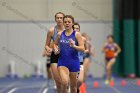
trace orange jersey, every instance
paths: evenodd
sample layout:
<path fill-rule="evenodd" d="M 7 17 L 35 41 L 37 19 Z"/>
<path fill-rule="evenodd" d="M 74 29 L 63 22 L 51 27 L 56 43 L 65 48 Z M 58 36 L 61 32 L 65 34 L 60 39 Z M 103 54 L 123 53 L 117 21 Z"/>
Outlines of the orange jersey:
<path fill-rule="evenodd" d="M 105 55 L 107 58 L 111 58 L 115 57 L 115 51 L 116 47 L 115 44 L 107 44 L 105 47 L 106 53 L 105 51 Z"/>
<path fill-rule="evenodd" d="M 108 50 L 105 54 L 107 58 L 111 58 L 115 57 L 115 52 L 110 50 Z"/>

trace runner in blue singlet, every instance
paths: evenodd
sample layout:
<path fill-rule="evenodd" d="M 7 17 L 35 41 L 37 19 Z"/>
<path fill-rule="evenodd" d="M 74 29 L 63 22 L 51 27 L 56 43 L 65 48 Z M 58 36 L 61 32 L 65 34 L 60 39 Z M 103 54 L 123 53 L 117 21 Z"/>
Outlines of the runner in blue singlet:
<path fill-rule="evenodd" d="M 77 87 L 77 93 L 81 92 L 80 91 L 79 89 L 82 84 L 84 80 L 84 72 L 83 61 L 84 53 L 81 51 L 78 52 L 78 53 L 80 64 L 80 70 L 78 78 Z M 79 23 L 75 22 L 73 26 L 73 29 L 78 32 L 80 32 L 80 27 Z M 86 40 L 82 35 L 82 38 L 84 42 L 84 44 Z"/>
<path fill-rule="evenodd" d="M 55 54 L 60 53 L 59 59 L 58 62 L 58 70 L 61 78 L 62 88 L 62 93 L 67 93 L 67 87 L 70 80 L 70 89 L 71 93 L 77 93 L 77 76 L 79 72 L 80 68 L 80 62 L 78 56 L 78 51 L 84 51 L 84 45 L 81 34 L 80 33 L 73 30 L 72 27 L 74 23 L 74 18 L 70 15 L 66 15 L 63 20 L 64 20 L 64 26 L 66 30 L 65 30 L 62 32 L 58 33 L 57 37 L 54 44 L 54 50 Z M 59 43 L 59 51 L 58 48 L 56 46 L 58 45 Z"/>

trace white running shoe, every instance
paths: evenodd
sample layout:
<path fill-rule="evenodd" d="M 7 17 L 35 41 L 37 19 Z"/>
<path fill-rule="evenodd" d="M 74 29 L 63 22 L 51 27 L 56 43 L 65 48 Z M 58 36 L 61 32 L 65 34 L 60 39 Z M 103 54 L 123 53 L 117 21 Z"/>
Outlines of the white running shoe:
<path fill-rule="evenodd" d="M 108 85 L 110 81 L 109 80 L 105 80 L 105 84 Z"/>

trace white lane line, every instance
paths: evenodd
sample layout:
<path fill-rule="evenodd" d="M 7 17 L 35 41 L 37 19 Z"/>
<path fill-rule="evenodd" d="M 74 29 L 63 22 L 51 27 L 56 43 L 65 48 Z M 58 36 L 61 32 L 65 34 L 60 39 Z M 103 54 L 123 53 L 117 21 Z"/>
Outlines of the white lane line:
<path fill-rule="evenodd" d="M 112 86 L 108 85 L 107 86 L 112 89 L 117 93 L 123 93 L 118 89 L 114 87 L 116 86 L 110 87 Z M 106 84 L 105 85 L 106 87 Z"/>
<path fill-rule="evenodd" d="M 47 93 L 48 92 L 48 88 L 44 89 L 43 93 Z"/>
<path fill-rule="evenodd" d="M 38 92 L 38 93 L 42 93 L 43 90 L 46 86 L 46 82 L 44 82 L 41 87 L 39 91 Z"/>
<path fill-rule="evenodd" d="M 121 91 L 116 88 L 112 87 L 111 88 L 117 93 L 123 93 Z"/>
<path fill-rule="evenodd" d="M 12 89 L 8 92 L 6 93 L 13 93 L 19 88 L 14 88 Z"/>
<path fill-rule="evenodd" d="M 14 82 L 10 84 L 6 87 L 0 90 L 0 93 L 4 92 L 5 91 L 19 83 L 19 81 L 15 81 L 17 82 Z"/>

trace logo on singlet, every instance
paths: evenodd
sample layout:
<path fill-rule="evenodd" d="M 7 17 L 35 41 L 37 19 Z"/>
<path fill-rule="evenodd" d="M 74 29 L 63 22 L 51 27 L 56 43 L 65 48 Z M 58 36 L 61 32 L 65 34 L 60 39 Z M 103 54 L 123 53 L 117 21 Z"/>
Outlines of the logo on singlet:
<path fill-rule="evenodd" d="M 69 40 L 60 40 L 61 43 L 69 43 Z"/>
<path fill-rule="evenodd" d="M 60 40 L 60 42 L 62 47 L 67 49 L 70 48 L 70 44 L 69 40 Z"/>

